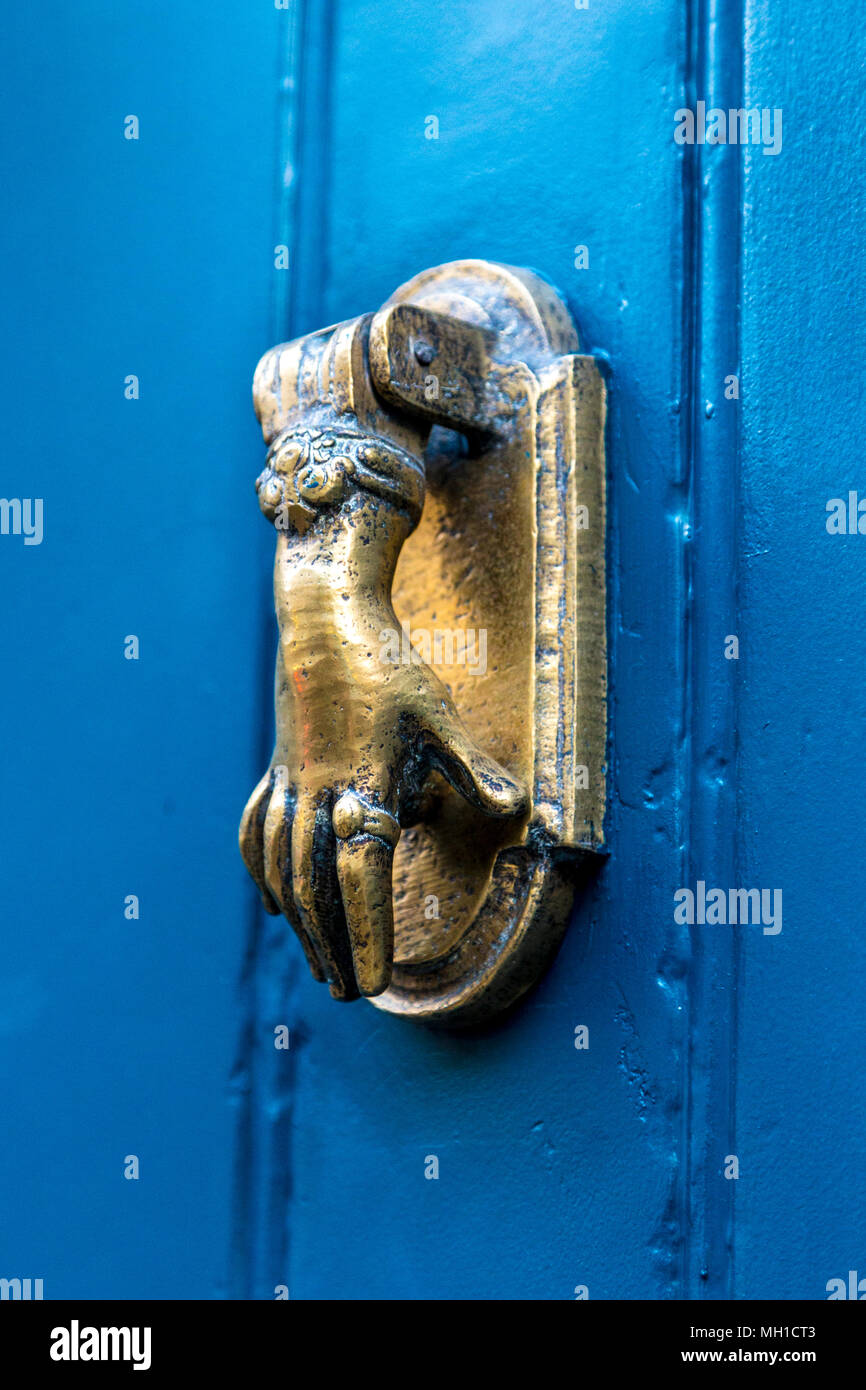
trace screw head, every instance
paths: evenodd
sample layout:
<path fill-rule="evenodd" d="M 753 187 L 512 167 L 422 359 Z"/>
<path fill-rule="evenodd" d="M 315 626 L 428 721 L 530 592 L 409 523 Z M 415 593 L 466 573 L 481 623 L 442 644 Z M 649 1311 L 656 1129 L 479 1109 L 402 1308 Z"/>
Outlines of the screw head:
<path fill-rule="evenodd" d="M 417 340 L 414 345 L 414 355 L 419 364 L 426 366 L 432 362 L 436 354 L 434 347 L 428 342 L 424 340 Z"/>

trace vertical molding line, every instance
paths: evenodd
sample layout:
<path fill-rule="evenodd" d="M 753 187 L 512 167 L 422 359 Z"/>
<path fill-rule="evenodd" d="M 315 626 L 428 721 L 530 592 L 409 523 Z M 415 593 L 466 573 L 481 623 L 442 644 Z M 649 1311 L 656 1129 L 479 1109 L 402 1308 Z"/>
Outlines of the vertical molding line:
<path fill-rule="evenodd" d="M 275 244 L 288 248 L 288 270 L 275 269 L 270 342 L 287 341 L 322 323 L 326 273 L 327 205 L 329 158 L 332 6 L 315 0 L 291 0 L 280 15 Z M 249 1211 L 248 1297 L 271 1301 L 284 1286 L 291 1298 L 291 1208 L 294 1178 L 292 1149 L 299 1067 L 305 1039 L 305 1028 L 298 1016 L 298 987 L 305 972 L 292 931 L 283 917 L 270 917 L 261 910 L 255 962 L 255 1025 L 251 1065 L 251 1163 Z M 275 632 L 270 586 L 262 601 L 268 627 L 267 672 L 262 684 L 262 710 L 272 705 Z M 289 1050 L 276 1049 L 274 1029 L 281 1024 L 289 1029 Z M 263 753 L 265 767 L 271 754 L 271 743 Z M 272 736 L 271 721 L 262 729 Z"/>
<path fill-rule="evenodd" d="M 273 959 L 277 959 L 285 924 L 272 919 L 255 900 L 251 906 L 239 988 L 239 1005 L 242 1021 L 229 1092 L 236 1115 L 232 1201 L 233 1211 L 228 1283 L 229 1297 L 236 1299 L 274 1298 L 273 1285 L 286 1282 L 278 1269 L 288 1261 L 288 1227 L 275 1230 L 268 1218 L 273 1201 L 272 1152 L 279 1124 L 292 1112 L 274 1096 L 280 1085 L 274 1066 L 273 1032 L 266 1033 L 276 1005 Z M 274 8 L 276 66 L 269 76 L 275 83 L 275 117 L 272 246 L 267 248 L 272 275 L 267 342 L 286 336 L 294 266 L 297 121 L 296 116 L 297 66 L 300 0 L 291 0 L 288 9 Z M 264 715 L 271 701 L 273 685 L 274 629 L 270 599 L 270 565 L 263 565 L 259 610 L 256 623 L 259 706 L 263 714 L 258 732 L 256 764 L 260 770 L 268 766 L 272 745 L 272 723 Z M 275 247 L 282 243 L 290 249 L 289 271 L 275 269 Z M 277 1008 L 272 1028 L 286 1010 Z"/>
<path fill-rule="evenodd" d="M 298 1064 L 305 1036 L 294 1005 L 300 968 L 292 934 L 283 917 L 272 918 L 258 905 L 251 912 L 238 995 L 243 1019 L 228 1095 L 236 1113 L 232 1232 L 229 1256 L 229 1297 L 274 1300 L 278 1286 L 290 1286 L 292 1167 L 292 1135 Z M 324 299 L 332 8 L 315 0 L 289 0 L 285 7 L 274 7 L 277 40 L 273 244 L 288 249 L 288 269 L 278 269 L 272 259 L 272 286 L 268 345 L 295 337 L 320 322 Z M 262 722 L 258 762 L 264 768 L 271 757 L 273 725 L 263 714 L 272 705 L 275 632 L 268 565 L 267 582 L 262 585 L 259 643 Z M 289 1050 L 276 1049 L 274 1029 L 283 1023 L 289 1028 Z"/>
<path fill-rule="evenodd" d="M 275 203 L 276 207 L 275 244 L 286 245 L 289 253 L 289 269 L 275 272 L 270 339 L 274 343 L 285 340 L 289 335 L 293 301 L 295 297 L 297 242 L 297 211 L 299 176 L 299 92 L 301 77 L 299 66 L 302 46 L 305 0 L 287 0 L 287 8 L 278 10 L 279 40 L 277 83 L 277 167 L 275 173 Z"/>
<path fill-rule="evenodd" d="M 688 527 L 684 537 L 687 672 L 685 718 L 688 887 L 700 881 L 727 890 L 738 885 L 736 794 L 738 661 L 724 658 L 725 638 L 738 632 L 737 562 L 740 506 L 739 459 L 739 399 L 725 399 L 725 378 L 739 373 L 741 245 L 741 151 L 739 146 L 695 144 L 683 148 L 684 258 L 683 333 L 684 381 L 683 443 L 688 467 Z M 734 1292 L 734 1223 L 736 1180 L 724 1178 L 726 1156 L 734 1154 L 740 944 L 737 926 L 693 926 L 689 975 L 689 1039 L 687 1083 L 684 1260 L 684 1296 L 693 1299 L 731 1299 Z M 698 99 L 726 111 L 743 105 L 743 0 L 689 0 L 684 105 L 695 112 Z"/>
<path fill-rule="evenodd" d="M 295 169 L 291 289 L 286 336 L 295 337 L 317 329 L 327 322 L 326 299 L 330 213 L 331 163 L 331 117 L 335 0 L 292 0 L 298 8 L 296 77 L 299 87 L 295 109 L 296 130 L 294 159 Z"/>

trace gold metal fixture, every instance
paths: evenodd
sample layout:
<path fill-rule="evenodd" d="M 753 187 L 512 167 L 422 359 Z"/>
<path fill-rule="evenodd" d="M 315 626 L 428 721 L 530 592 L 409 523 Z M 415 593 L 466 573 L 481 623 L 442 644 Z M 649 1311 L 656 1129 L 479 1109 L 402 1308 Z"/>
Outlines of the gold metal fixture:
<path fill-rule="evenodd" d="M 269 454 L 257 484 L 260 506 L 278 530 L 274 588 L 280 635 L 276 671 L 276 744 L 271 765 L 247 804 L 240 830 L 241 852 L 270 912 L 284 912 L 301 941 L 313 974 L 343 1001 L 369 995 L 378 1008 L 432 1022 L 471 1024 L 507 1007 L 537 980 L 559 943 L 571 910 L 577 864 L 603 846 L 606 722 L 604 385 L 593 358 L 580 354 L 572 319 L 554 289 L 530 271 L 465 260 L 425 271 L 398 290 L 380 310 L 270 350 L 256 369 L 253 397 Z"/>

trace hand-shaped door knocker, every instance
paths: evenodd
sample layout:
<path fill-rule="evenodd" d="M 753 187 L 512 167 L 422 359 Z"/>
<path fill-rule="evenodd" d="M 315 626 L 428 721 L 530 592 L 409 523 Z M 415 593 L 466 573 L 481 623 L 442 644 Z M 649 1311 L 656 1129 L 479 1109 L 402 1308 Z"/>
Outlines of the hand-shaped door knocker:
<path fill-rule="evenodd" d="M 584 852 L 601 848 L 604 789 L 604 549 L 603 386 L 592 359 L 579 356 L 571 320 L 552 288 L 528 273 L 474 261 L 427 271 L 396 293 L 382 310 L 275 348 L 261 360 L 254 379 L 254 402 L 269 451 L 257 485 L 260 507 L 278 531 L 274 588 L 279 637 L 276 673 L 276 743 L 271 765 L 248 801 L 239 833 L 242 855 L 270 913 L 284 913 L 299 938 L 313 974 L 341 1001 L 374 995 L 379 1006 L 430 1020 L 470 1022 L 514 1001 L 540 973 L 562 936 L 573 890 L 571 869 Z M 466 666 L 465 621 L 485 634 L 486 662 Z"/>

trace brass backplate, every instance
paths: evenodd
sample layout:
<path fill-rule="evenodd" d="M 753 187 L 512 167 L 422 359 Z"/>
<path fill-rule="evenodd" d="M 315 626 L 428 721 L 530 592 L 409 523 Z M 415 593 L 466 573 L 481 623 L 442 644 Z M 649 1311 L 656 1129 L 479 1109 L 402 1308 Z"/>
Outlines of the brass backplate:
<path fill-rule="evenodd" d="M 460 434 L 434 428 L 426 454 L 427 493 L 421 522 L 405 544 L 396 571 L 393 598 L 407 661 L 417 651 L 446 685 L 465 724 L 483 750 L 531 789 L 531 810 L 521 822 L 493 820 L 473 807 L 441 778 L 432 779 L 421 822 L 404 831 L 394 859 L 395 961 L 391 987 L 371 1001 L 379 1009 L 449 1026 L 474 1023 L 512 1004 L 541 974 L 561 941 L 573 903 L 576 864 L 604 847 L 606 700 L 604 383 L 593 357 L 581 355 L 569 312 L 549 284 L 530 272 L 467 260 L 426 271 L 399 289 L 377 317 L 390 313 L 394 345 L 387 392 L 391 402 L 412 404 L 424 387 L 460 402 L 463 380 L 425 376 L 425 345 L 418 346 L 411 306 L 478 325 L 491 358 L 484 402 L 471 401 L 465 416 L 483 423 Z"/>

